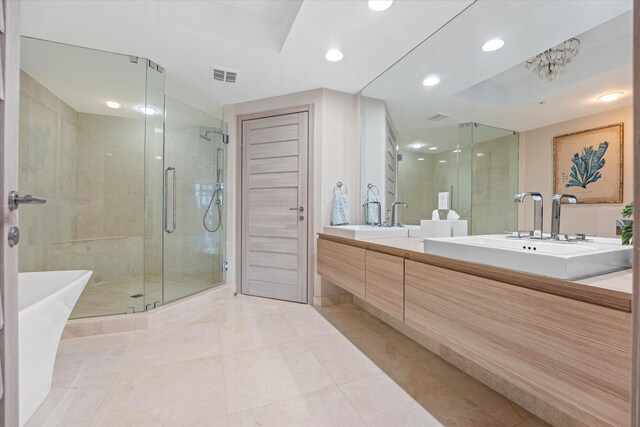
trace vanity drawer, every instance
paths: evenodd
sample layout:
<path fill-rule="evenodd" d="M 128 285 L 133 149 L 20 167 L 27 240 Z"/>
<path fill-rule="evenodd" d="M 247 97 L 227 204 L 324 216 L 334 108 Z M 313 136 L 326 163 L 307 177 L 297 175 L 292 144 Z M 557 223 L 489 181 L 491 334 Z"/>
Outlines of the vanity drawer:
<path fill-rule="evenodd" d="M 366 294 L 365 301 L 375 307 L 395 318 L 401 321 L 404 321 L 404 259 L 399 257 L 366 250 Z"/>
<path fill-rule="evenodd" d="M 358 248 L 322 239 L 317 240 L 317 268 L 318 274 L 328 280 L 347 291 L 360 298 L 365 300 L 365 249 Z"/>

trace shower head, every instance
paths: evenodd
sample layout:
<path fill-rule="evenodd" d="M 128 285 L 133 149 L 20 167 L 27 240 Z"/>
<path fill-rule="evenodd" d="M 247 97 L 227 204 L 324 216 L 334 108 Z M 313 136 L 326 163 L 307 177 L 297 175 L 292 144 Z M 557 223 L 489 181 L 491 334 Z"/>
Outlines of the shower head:
<path fill-rule="evenodd" d="M 219 129 L 209 129 L 211 130 L 207 130 L 203 133 L 200 133 L 200 137 L 210 142 L 212 141 L 212 137 L 209 135 L 214 134 L 223 135 L 224 137 L 224 133 Z"/>
<path fill-rule="evenodd" d="M 205 139 L 205 140 L 210 142 L 213 140 L 208 136 L 211 132 L 212 131 L 207 131 L 203 133 L 205 134 L 200 133 L 200 138 Z"/>

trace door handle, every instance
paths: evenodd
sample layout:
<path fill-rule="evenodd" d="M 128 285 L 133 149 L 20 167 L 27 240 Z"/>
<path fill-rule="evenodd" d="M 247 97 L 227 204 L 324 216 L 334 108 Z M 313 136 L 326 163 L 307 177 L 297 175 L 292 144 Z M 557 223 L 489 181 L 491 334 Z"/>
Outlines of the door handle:
<path fill-rule="evenodd" d="M 8 196 L 8 200 L 9 210 L 17 210 L 20 204 L 44 204 L 47 202 L 47 198 L 30 195 L 20 196 L 17 191 L 11 191 Z"/>
<path fill-rule="evenodd" d="M 164 186 L 163 203 L 164 207 L 163 212 L 163 223 L 165 232 L 170 234 L 176 231 L 176 172 L 174 167 L 167 167 L 164 172 Z M 168 223 L 168 176 L 170 171 L 174 172 L 173 173 L 173 183 L 172 201 L 173 205 L 172 220 L 172 228 L 169 230 Z"/>
<path fill-rule="evenodd" d="M 300 206 L 302 207 L 289 208 L 289 210 L 294 211 L 304 212 L 304 207 Z"/>

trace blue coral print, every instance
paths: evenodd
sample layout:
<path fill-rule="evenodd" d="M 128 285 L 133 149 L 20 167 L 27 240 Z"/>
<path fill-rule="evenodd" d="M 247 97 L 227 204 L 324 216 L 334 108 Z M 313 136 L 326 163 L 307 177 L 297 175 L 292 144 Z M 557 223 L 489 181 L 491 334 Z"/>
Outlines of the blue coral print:
<path fill-rule="evenodd" d="M 573 164 L 571 168 L 570 179 L 565 187 L 578 187 L 587 188 L 588 185 L 597 181 L 602 177 L 600 171 L 605 165 L 605 161 L 604 156 L 610 144 L 606 141 L 600 143 L 598 149 L 594 151 L 593 146 L 584 147 L 581 155 L 576 152 L 571 160 Z"/>

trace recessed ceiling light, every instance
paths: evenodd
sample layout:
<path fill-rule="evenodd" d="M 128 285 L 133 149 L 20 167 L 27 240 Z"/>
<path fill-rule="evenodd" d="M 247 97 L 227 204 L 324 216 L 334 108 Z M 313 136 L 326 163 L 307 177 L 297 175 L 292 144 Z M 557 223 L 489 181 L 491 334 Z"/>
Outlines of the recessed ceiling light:
<path fill-rule="evenodd" d="M 481 157 L 484 156 L 484 153 L 480 152 L 476 154 L 477 157 Z"/>
<path fill-rule="evenodd" d="M 597 101 L 598 100 L 602 102 L 611 102 L 616 100 L 620 98 L 624 93 L 622 92 L 611 92 L 613 93 L 608 93 L 597 97 Z"/>
<path fill-rule="evenodd" d="M 161 134 L 162 132 L 163 134 L 163 128 L 154 128 L 154 132 L 157 133 Z"/>
<path fill-rule="evenodd" d="M 392 5 L 393 1 L 394 0 L 368 0 L 368 5 L 371 10 L 376 11 L 382 11 L 387 9 Z"/>
<path fill-rule="evenodd" d="M 437 162 L 442 163 L 446 163 L 446 160 L 440 160 Z"/>
<path fill-rule="evenodd" d="M 138 106 L 137 109 L 141 112 L 147 115 L 152 115 L 157 113 L 159 111 L 156 109 L 151 107 L 143 106 Z"/>
<path fill-rule="evenodd" d="M 500 39 L 492 39 L 483 44 L 482 49 L 485 52 L 490 52 L 495 51 L 499 49 L 504 46 L 504 41 Z"/>
<path fill-rule="evenodd" d="M 121 105 L 120 103 L 115 101 L 110 101 L 110 100 L 105 102 L 106 106 L 113 109 L 118 109 L 122 106 Z"/>
<path fill-rule="evenodd" d="M 417 158 L 418 161 L 422 161 L 426 159 L 424 158 Z"/>
<path fill-rule="evenodd" d="M 453 150 L 453 153 L 459 153 L 463 150 L 459 149 L 455 149 L 457 150 Z"/>
<path fill-rule="evenodd" d="M 419 149 L 425 146 L 427 144 L 419 143 L 412 143 L 414 144 L 410 144 L 408 147 L 415 149 Z"/>
<path fill-rule="evenodd" d="M 439 148 L 437 147 L 429 147 L 429 150 L 436 150 Z"/>
<path fill-rule="evenodd" d="M 440 79 L 436 76 L 431 76 L 429 77 L 428 77 L 422 82 L 424 86 L 432 86 L 437 85 L 440 81 Z"/>
<path fill-rule="evenodd" d="M 162 156 L 158 155 L 157 156 L 156 154 L 155 159 L 160 160 L 162 160 Z"/>
<path fill-rule="evenodd" d="M 344 58 L 342 57 L 344 56 L 342 52 L 337 49 L 332 49 L 328 51 L 327 51 L 325 55 L 326 60 L 327 60 L 331 62 L 335 62 L 339 61 Z"/>

